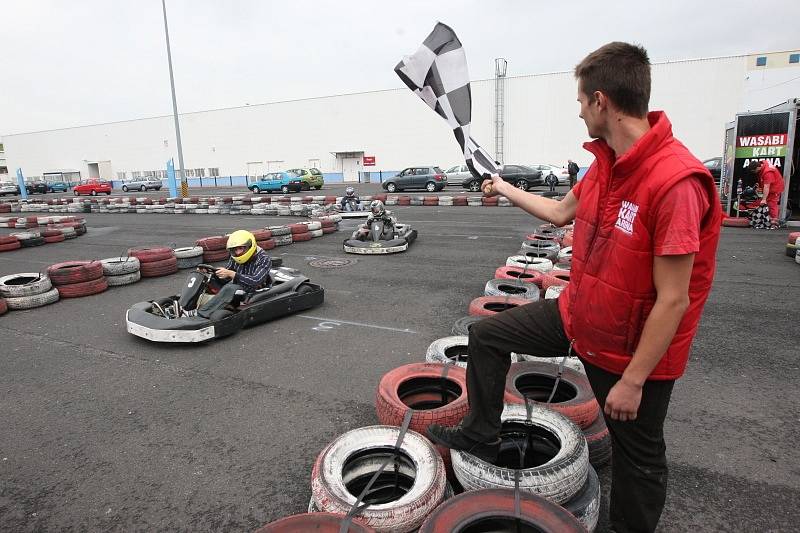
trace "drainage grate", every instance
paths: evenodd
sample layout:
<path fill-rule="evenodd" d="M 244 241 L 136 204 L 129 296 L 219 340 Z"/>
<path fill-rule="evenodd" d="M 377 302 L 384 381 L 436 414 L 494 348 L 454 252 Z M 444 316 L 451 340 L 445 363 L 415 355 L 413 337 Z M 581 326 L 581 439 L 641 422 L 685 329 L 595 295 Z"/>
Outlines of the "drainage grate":
<path fill-rule="evenodd" d="M 309 265 L 316 268 L 330 269 L 331 268 L 339 268 L 351 265 L 356 263 L 358 261 L 355 259 L 317 259 L 309 262 Z"/>

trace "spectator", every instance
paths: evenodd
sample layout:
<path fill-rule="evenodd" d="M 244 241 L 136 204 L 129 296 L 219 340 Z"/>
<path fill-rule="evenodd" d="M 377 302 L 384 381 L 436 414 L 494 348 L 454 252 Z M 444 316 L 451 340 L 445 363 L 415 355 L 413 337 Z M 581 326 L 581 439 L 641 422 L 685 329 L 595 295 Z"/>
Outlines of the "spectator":
<path fill-rule="evenodd" d="M 569 185 L 570 191 L 574 187 L 576 182 L 579 171 L 579 167 L 573 160 L 569 159 L 567 168 L 569 175 Z"/>

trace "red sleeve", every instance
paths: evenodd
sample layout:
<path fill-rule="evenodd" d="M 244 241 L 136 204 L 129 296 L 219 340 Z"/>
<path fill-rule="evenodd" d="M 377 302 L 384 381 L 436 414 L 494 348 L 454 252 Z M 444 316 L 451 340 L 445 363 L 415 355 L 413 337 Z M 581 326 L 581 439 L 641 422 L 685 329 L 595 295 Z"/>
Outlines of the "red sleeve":
<path fill-rule="evenodd" d="M 655 256 L 681 255 L 699 252 L 699 237 L 701 221 L 709 208 L 708 195 L 699 178 L 694 175 L 680 181 L 667 191 L 655 211 L 655 228 L 653 238 L 653 248 Z"/>

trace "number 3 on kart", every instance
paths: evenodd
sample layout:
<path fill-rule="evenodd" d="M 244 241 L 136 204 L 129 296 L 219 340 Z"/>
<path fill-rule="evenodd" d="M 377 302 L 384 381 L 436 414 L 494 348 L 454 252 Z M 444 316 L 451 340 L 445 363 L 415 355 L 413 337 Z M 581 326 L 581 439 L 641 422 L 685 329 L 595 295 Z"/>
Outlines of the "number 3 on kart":
<path fill-rule="evenodd" d="M 195 283 L 197 278 L 195 277 L 191 277 L 188 284 L 187 285 L 188 288 L 192 288 Z"/>

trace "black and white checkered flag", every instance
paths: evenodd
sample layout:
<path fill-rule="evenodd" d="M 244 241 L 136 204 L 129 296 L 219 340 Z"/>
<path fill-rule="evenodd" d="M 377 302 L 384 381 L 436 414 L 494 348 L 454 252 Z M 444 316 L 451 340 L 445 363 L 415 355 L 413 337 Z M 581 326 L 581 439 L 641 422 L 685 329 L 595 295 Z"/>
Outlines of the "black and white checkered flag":
<path fill-rule="evenodd" d="M 480 179 L 499 173 L 499 169 L 490 155 L 476 143 L 470 135 L 471 113 L 471 93 L 466 58 L 462 45 L 452 29 L 444 24 L 438 23 L 413 56 L 407 56 L 395 67 L 395 71 L 405 84 L 450 125 L 461 148 L 468 167 L 474 176 Z"/>

